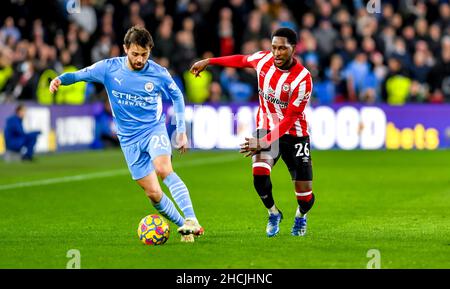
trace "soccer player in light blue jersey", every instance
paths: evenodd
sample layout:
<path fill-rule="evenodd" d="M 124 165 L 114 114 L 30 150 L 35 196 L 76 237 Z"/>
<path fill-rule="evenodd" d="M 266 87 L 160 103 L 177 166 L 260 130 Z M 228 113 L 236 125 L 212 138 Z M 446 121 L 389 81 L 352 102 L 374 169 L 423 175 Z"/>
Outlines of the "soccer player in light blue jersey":
<path fill-rule="evenodd" d="M 185 184 L 173 170 L 171 162 L 171 143 L 165 125 L 165 117 L 162 111 L 162 97 L 170 98 L 173 103 L 176 119 L 176 142 L 175 147 L 182 153 L 186 152 L 187 142 L 184 114 L 185 107 L 182 93 L 179 89 L 166 69 L 149 59 L 150 53 L 154 45 L 151 35 L 145 28 L 134 26 L 127 31 L 124 40 L 124 48 L 126 56 L 107 59 L 98 62 L 88 67 L 73 73 L 65 73 L 52 80 L 49 88 L 52 93 L 56 92 L 60 85 L 68 85 L 81 81 L 102 83 L 105 87 L 108 95 L 118 133 L 120 144 L 133 179 L 142 187 L 156 209 L 160 213 L 178 226 L 178 231 L 182 236 L 181 240 L 185 242 L 194 242 L 194 235 L 203 235 L 203 229 L 196 218 L 188 190 Z M 182 216 L 173 203 L 163 192 L 158 181 L 158 176 L 162 179 L 184 216 Z"/>

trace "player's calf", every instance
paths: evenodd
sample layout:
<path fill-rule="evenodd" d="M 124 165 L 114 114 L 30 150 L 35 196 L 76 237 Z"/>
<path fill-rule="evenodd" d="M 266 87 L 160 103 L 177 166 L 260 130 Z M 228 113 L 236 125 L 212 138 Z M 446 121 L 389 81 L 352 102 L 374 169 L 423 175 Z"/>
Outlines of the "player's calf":
<path fill-rule="evenodd" d="M 270 177 L 271 167 L 270 165 L 264 162 L 255 162 L 253 165 L 253 179 L 254 187 L 261 199 L 266 208 L 269 209 L 274 206 L 274 200 L 272 194 L 272 185 Z"/>
<path fill-rule="evenodd" d="M 311 191 L 301 192 L 296 192 L 297 200 L 299 206 L 299 210 L 301 214 L 302 215 L 306 215 L 307 212 L 311 209 L 314 204 L 315 200 L 315 197 L 312 191 L 310 190 Z"/>

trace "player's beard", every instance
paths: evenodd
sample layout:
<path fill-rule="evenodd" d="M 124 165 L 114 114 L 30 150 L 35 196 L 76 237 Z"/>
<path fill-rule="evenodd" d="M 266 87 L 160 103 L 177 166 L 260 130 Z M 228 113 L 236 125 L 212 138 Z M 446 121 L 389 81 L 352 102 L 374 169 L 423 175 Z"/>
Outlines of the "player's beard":
<path fill-rule="evenodd" d="M 145 67 L 145 62 L 136 62 L 138 61 L 134 62 L 130 60 L 132 59 L 128 58 L 128 61 L 130 65 L 133 70 L 139 70 L 143 69 L 144 65 Z"/>

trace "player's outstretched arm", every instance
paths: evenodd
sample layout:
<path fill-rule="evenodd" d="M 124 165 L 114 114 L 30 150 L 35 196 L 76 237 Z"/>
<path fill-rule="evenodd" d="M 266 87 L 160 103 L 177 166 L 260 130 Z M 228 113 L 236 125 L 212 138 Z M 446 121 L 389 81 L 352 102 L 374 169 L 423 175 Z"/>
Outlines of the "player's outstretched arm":
<path fill-rule="evenodd" d="M 214 65 L 226 67 L 243 68 L 251 68 L 253 67 L 251 63 L 247 61 L 249 55 L 230 55 L 232 56 L 217 57 L 213 58 L 209 58 L 198 61 L 189 69 L 191 73 L 198 77 L 201 72 L 209 65 Z"/>
<path fill-rule="evenodd" d="M 49 88 L 51 93 L 55 93 L 58 89 L 60 85 L 70 85 L 79 81 L 94 82 L 103 83 L 106 69 L 106 65 L 105 61 L 100 61 L 90 66 L 80 70 L 73 72 L 64 73 L 51 81 Z"/>

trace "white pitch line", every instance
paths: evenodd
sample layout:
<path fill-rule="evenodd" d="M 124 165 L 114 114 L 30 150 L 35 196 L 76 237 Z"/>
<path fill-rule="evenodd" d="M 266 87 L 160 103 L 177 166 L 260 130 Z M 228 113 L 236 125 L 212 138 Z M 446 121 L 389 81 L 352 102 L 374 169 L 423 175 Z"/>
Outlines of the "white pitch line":
<path fill-rule="evenodd" d="M 82 181 L 100 178 L 104 178 L 116 176 L 129 174 L 129 171 L 126 169 L 120 169 L 116 170 L 107 171 L 85 174 L 55 178 L 32 181 L 0 185 L 0 191 L 21 188 L 56 184 L 65 183 L 77 181 Z M 187 167 L 196 166 L 207 164 L 219 163 L 235 161 L 239 158 L 231 156 L 220 156 L 220 157 L 200 159 L 194 160 L 189 162 L 187 161 L 182 161 L 178 164 L 174 165 L 175 168 Z"/>

